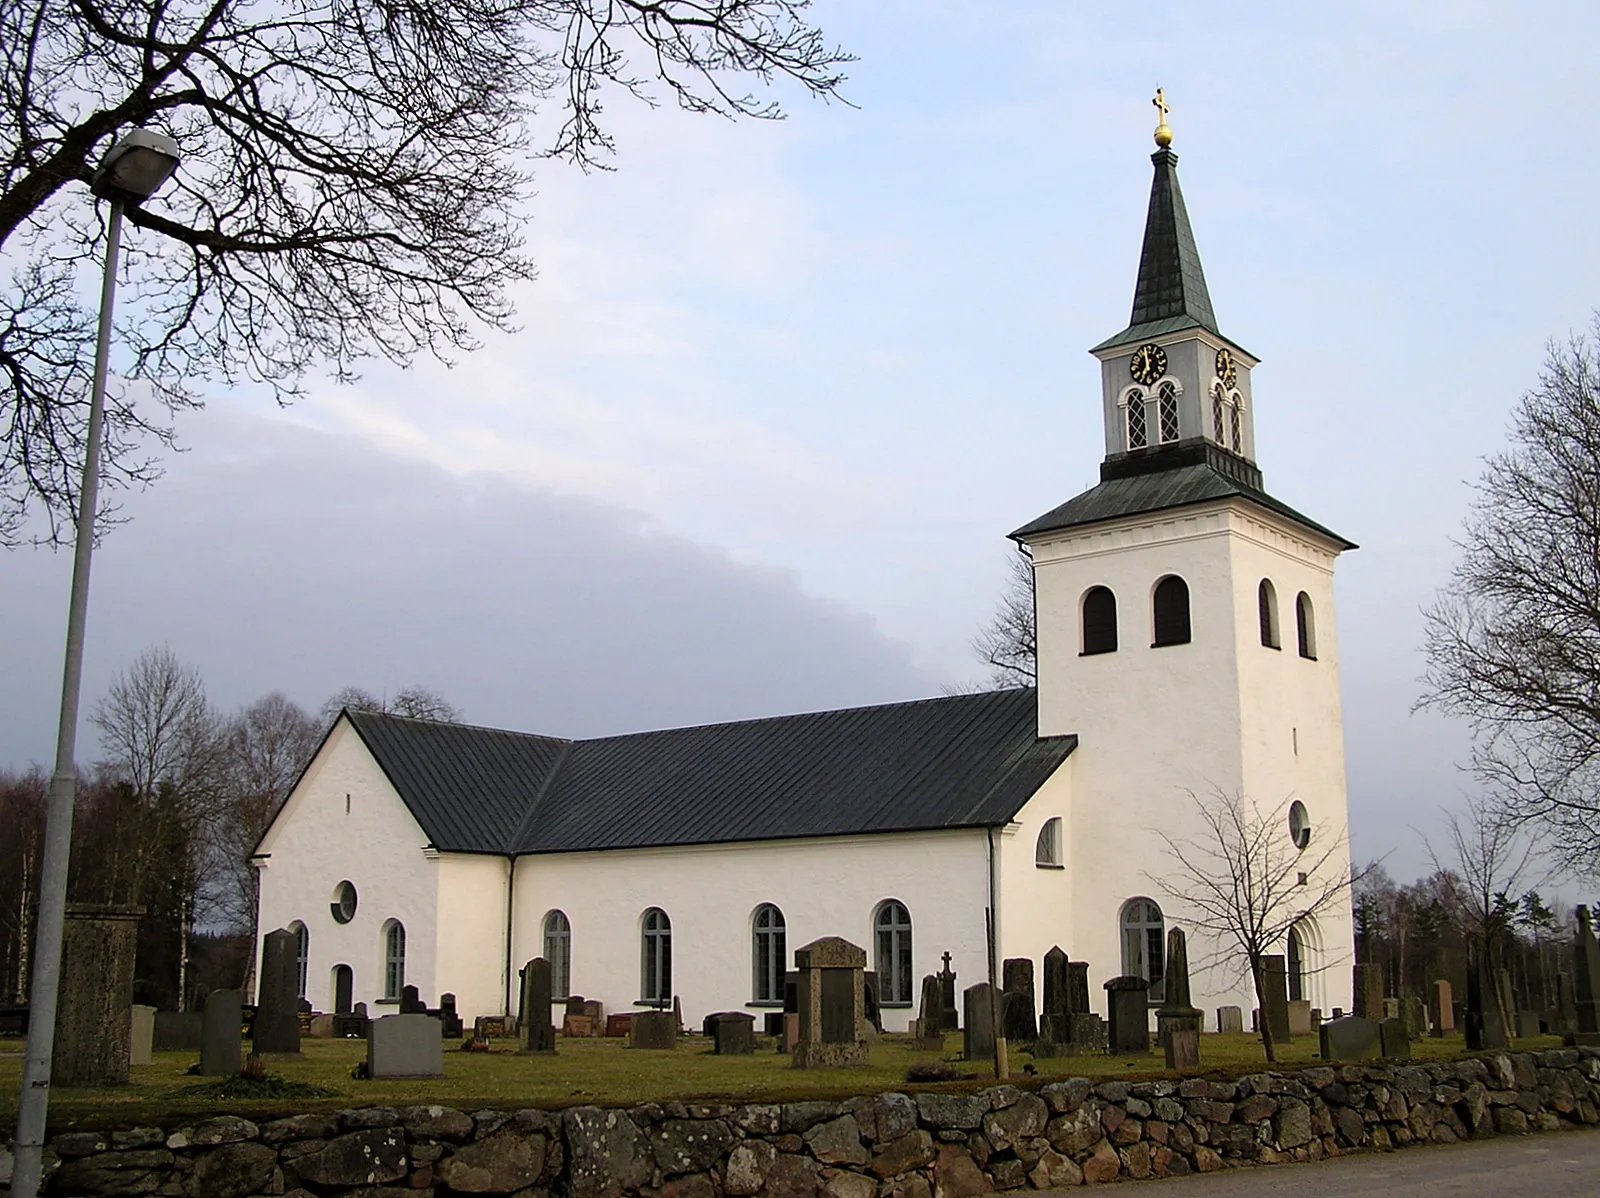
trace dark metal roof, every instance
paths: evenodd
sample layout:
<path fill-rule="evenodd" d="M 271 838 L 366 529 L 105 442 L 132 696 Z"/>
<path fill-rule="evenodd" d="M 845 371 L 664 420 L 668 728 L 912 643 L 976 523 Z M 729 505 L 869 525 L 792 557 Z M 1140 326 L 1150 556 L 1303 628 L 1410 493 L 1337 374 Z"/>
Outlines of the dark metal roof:
<path fill-rule="evenodd" d="M 1176 172 L 1177 155 L 1163 147 L 1152 155 L 1154 171 L 1135 294 L 1128 328 L 1094 347 L 1093 352 L 1188 328 L 1203 328 L 1220 335 Z"/>
<path fill-rule="evenodd" d="M 1230 498 L 1242 498 L 1330 539 L 1344 549 L 1358 548 L 1354 543 L 1305 516 L 1263 491 L 1222 471 L 1206 457 L 1198 461 L 1168 469 L 1109 478 L 1014 531 L 1011 536 L 1019 541 L 1038 534 L 1083 526 L 1120 518 Z"/>
<path fill-rule="evenodd" d="M 1076 736 L 1037 738 L 1035 691 L 1020 689 L 567 742 L 525 734 L 365 713 L 346 712 L 375 759 L 437 848 L 447 852 L 537 853 L 681 845 L 999 825 L 1008 821 L 1076 747 Z"/>

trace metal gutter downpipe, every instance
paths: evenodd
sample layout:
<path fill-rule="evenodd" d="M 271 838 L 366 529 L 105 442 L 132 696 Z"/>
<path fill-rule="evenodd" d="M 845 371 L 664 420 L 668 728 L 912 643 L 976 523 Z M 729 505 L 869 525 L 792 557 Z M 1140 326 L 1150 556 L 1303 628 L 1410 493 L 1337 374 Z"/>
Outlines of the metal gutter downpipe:
<path fill-rule="evenodd" d="M 1000 992 L 997 987 L 999 940 L 998 905 L 998 884 L 993 826 L 986 828 L 989 898 L 989 905 L 986 931 L 987 935 L 988 977 L 991 988 L 991 1013 L 995 1058 L 996 1081 L 1005 1081 L 1009 1078 L 1008 1047 L 1003 1032 Z"/>
<path fill-rule="evenodd" d="M 512 1016 L 513 938 L 515 867 L 518 854 L 507 855 L 508 870 L 507 875 L 504 960 L 504 1014 L 508 1019 Z"/>

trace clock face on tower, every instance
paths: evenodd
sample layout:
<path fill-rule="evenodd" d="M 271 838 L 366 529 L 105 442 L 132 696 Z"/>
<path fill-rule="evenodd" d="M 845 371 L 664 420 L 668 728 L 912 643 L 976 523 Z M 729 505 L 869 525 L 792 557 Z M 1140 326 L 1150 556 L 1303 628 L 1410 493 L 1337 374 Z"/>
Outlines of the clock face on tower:
<path fill-rule="evenodd" d="M 1215 361 L 1216 373 L 1225 386 L 1231 388 L 1235 385 L 1237 378 L 1237 365 L 1233 356 L 1227 348 L 1217 350 Z"/>
<path fill-rule="evenodd" d="M 1163 348 L 1153 343 L 1146 343 L 1134 351 L 1129 363 L 1130 375 L 1134 381 L 1147 386 L 1153 384 L 1167 372 L 1167 358 Z"/>

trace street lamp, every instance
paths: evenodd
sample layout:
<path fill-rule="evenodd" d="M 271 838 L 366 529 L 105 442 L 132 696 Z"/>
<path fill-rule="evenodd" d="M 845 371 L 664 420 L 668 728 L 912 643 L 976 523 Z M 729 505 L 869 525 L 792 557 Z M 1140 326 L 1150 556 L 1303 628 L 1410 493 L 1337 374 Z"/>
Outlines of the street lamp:
<path fill-rule="evenodd" d="M 56 759 L 50 787 L 42 865 L 35 955 L 30 989 L 29 1016 L 11 1188 L 12 1198 L 36 1198 L 40 1186 L 62 953 L 65 908 L 76 785 L 75 747 L 82 668 L 84 631 L 98 489 L 104 400 L 123 209 L 146 201 L 172 174 L 179 162 L 178 146 L 169 136 L 136 128 L 111 147 L 92 178 L 91 191 L 111 202 L 95 358 L 77 517 Z"/>

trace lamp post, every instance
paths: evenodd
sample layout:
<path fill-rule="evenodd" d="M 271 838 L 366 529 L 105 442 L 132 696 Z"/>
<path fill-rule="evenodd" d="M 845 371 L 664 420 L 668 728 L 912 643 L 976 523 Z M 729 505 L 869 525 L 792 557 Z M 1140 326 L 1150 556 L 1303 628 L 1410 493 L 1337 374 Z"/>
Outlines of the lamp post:
<path fill-rule="evenodd" d="M 104 401 L 123 208 L 144 202 L 168 179 L 179 162 L 178 146 L 171 138 L 136 128 L 111 147 L 94 175 L 91 188 L 96 196 L 111 201 L 94 367 L 77 517 L 55 767 L 51 778 L 41 872 L 35 956 L 30 987 L 29 1022 L 19 1107 L 11 1195 L 15 1198 L 36 1198 L 40 1185 L 61 965 L 65 909 L 76 786 L 75 746 L 82 669 L 84 632 L 98 490 Z"/>

